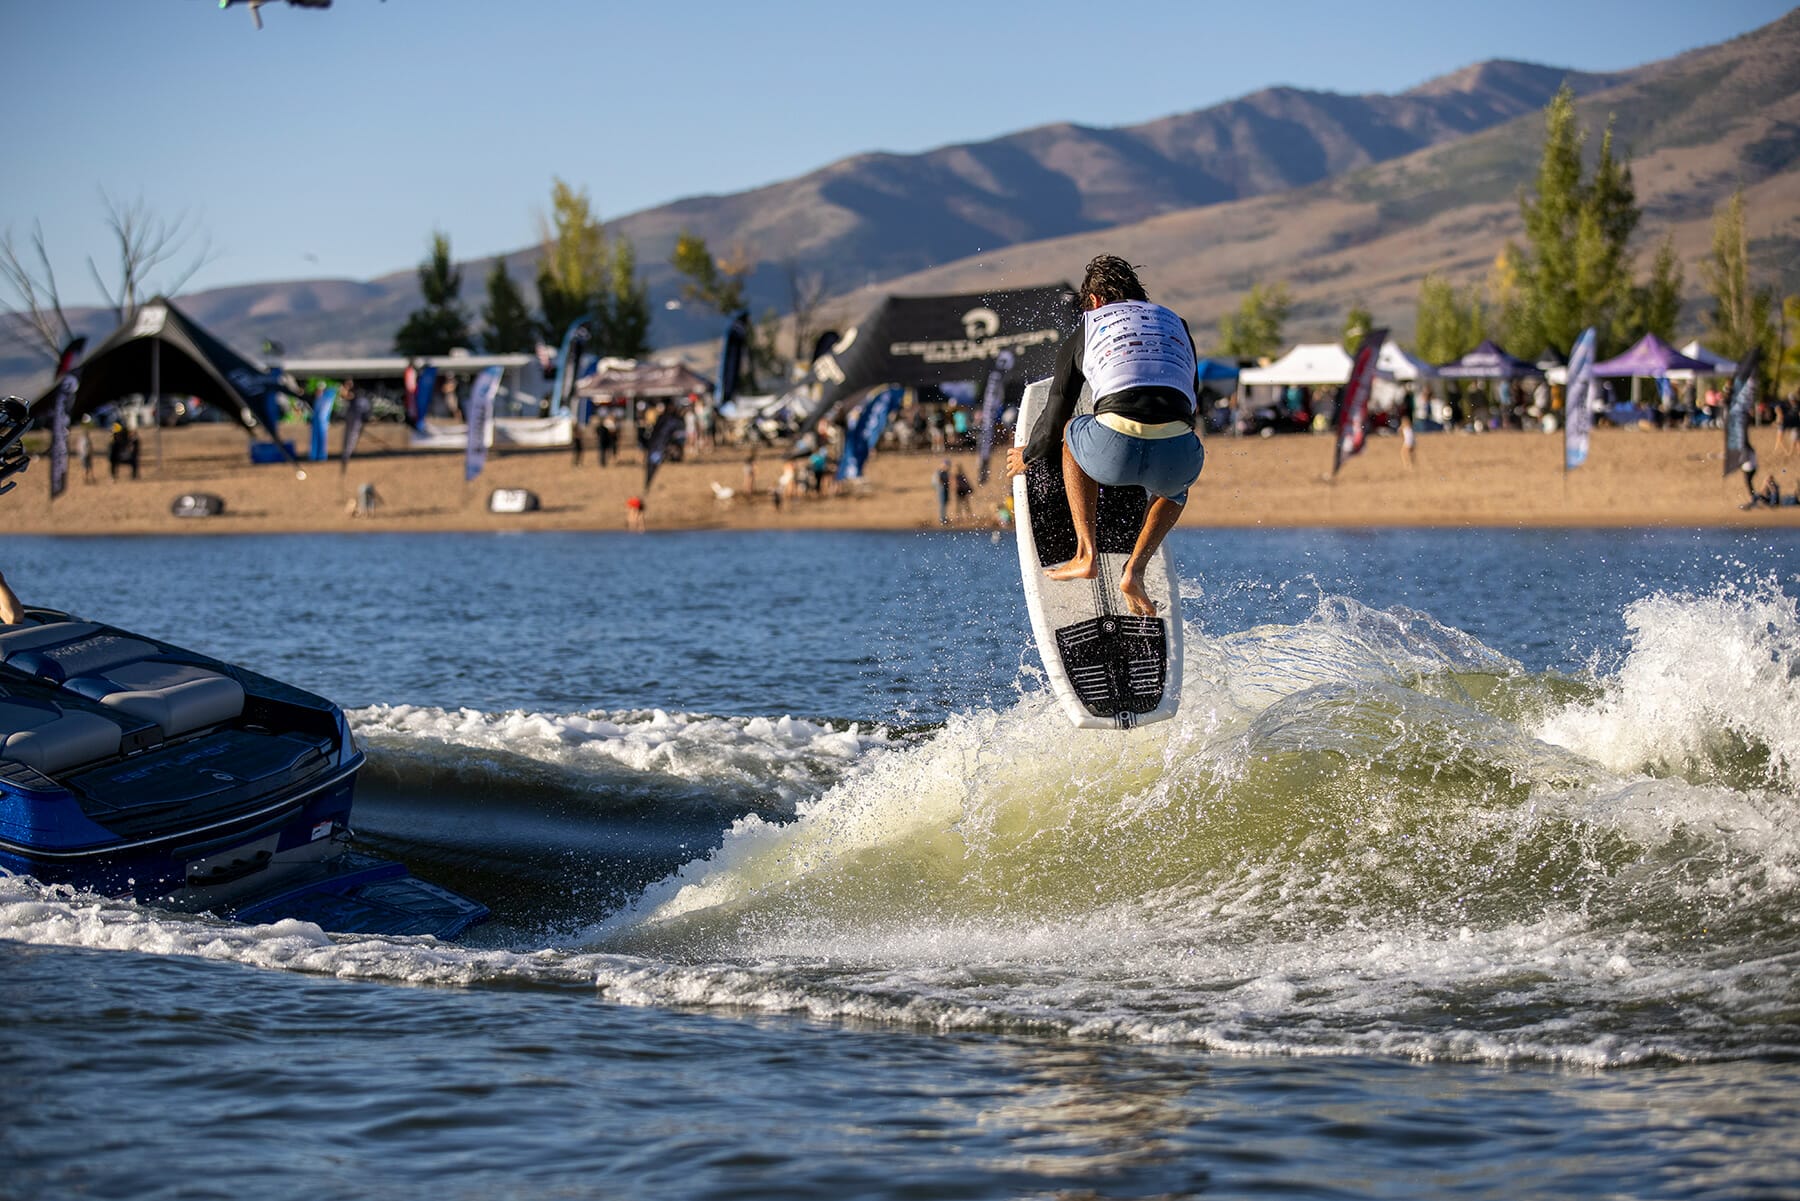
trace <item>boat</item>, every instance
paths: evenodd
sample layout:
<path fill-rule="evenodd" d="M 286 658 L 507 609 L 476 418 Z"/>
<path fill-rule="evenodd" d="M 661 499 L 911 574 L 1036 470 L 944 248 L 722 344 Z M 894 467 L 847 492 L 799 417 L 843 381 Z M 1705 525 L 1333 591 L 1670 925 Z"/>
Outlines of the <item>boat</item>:
<path fill-rule="evenodd" d="M 256 923 L 308 920 L 331 932 L 456 937 L 488 915 L 484 905 L 410 875 L 406 866 L 357 848 L 350 820 L 356 777 L 365 760 L 340 707 L 320 696 L 168 642 L 51 609 L 27 607 L 19 624 L 0 625 L 0 871 L 150 905 Z"/>

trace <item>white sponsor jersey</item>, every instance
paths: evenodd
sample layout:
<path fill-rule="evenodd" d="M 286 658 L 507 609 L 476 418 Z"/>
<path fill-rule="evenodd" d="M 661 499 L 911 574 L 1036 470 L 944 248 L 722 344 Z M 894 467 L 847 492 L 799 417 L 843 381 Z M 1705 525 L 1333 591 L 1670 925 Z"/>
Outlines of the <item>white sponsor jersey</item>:
<path fill-rule="evenodd" d="M 1195 393 L 1196 361 L 1189 334 L 1178 315 L 1163 306 L 1144 301 L 1122 301 L 1085 312 L 1082 369 L 1096 398 L 1103 398 L 1130 388 L 1161 386 L 1176 389 L 1193 401 Z"/>

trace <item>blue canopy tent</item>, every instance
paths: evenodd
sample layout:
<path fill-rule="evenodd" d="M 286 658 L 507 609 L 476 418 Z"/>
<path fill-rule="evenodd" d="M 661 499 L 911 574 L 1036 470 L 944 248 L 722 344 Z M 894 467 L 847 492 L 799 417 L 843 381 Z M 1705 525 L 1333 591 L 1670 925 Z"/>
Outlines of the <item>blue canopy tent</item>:
<path fill-rule="evenodd" d="M 1665 378 L 1673 371 L 1708 373 L 1714 365 L 1688 356 L 1667 345 L 1653 334 L 1647 334 L 1631 348 L 1622 354 L 1595 364 L 1591 372 L 1597 377 L 1624 378 Z"/>
<path fill-rule="evenodd" d="M 1513 356 L 1489 339 L 1458 359 L 1438 366 L 1437 371 L 1441 378 L 1464 380 L 1505 380 L 1540 376 L 1544 373 L 1536 364 Z"/>
<path fill-rule="evenodd" d="M 1657 409 L 1667 410 L 1674 405 L 1673 389 L 1669 381 L 1672 373 L 1679 372 L 1690 376 L 1707 372 L 1713 365 L 1673 349 L 1653 334 L 1646 334 L 1625 353 L 1595 364 L 1592 373 L 1597 378 L 1657 379 L 1661 405 L 1638 404 L 1635 382 L 1630 403 L 1614 403 L 1607 408 L 1607 418 L 1615 424 L 1626 426 L 1657 419 Z"/>

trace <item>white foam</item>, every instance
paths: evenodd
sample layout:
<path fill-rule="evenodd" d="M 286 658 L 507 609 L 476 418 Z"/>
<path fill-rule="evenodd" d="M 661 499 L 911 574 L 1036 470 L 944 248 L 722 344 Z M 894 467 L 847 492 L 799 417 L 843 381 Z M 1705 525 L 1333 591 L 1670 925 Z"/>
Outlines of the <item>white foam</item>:
<path fill-rule="evenodd" d="M 1537 732 L 1544 740 L 1575 750 L 1622 774 L 1649 771 L 1702 772 L 1731 748 L 1720 745 L 1728 737 L 1763 748 L 1769 756 L 1765 784 L 1792 791 L 1800 782 L 1800 608 L 1770 580 L 1746 589 L 1727 586 L 1707 595 L 1656 595 L 1633 602 L 1625 609 L 1627 654 L 1597 700 L 1572 705 L 1547 719 Z"/>
<path fill-rule="evenodd" d="M 575 772 L 620 771 L 710 785 L 751 784 L 766 798 L 790 803 L 837 777 L 847 766 L 895 745 L 886 729 L 852 724 L 843 729 L 794 717 L 722 717 L 651 709 L 562 715 L 515 711 L 500 713 L 402 705 L 376 705 L 348 713 L 355 735 L 377 761 L 417 761 L 430 765 L 493 765 L 496 757 Z"/>

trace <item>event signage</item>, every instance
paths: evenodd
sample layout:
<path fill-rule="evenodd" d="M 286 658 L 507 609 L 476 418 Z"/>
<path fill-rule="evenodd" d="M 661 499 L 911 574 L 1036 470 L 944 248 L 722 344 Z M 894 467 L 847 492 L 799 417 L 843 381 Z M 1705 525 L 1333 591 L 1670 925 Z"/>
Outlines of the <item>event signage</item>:
<path fill-rule="evenodd" d="M 1367 429 L 1367 409 L 1380 350 L 1387 337 L 1387 329 L 1376 329 L 1365 337 L 1354 359 L 1349 377 L 1343 388 L 1337 414 L 1337 435 L 1332 475 L 1336 475 L 1343 462 L 1361 452 L 1365 444 Z"/>
<path fill-rule="evenodd" d="M 1725 437 L 1724 474 L 1729 475 L 1736 471 L 1755 468 L 1755 455 L 1749 441 L 1749 425 L 1756 406 L 1758 369 L 1761 347 L 1754 347 L 1741 360 L 1732 381 L 1729 404 L 1724 425 Z"/>
<path fill-rule="evenodd" d="M 1597 337 L 1596 330 L 1590 326 L 1579 337 L 1570 353 L 1565 390 L 1565 411 L 1564 470 L 1572 470 L 1584 464 L 1589 452 L 1592 422 L 1591 394 Z"/>
<path fill-rule="evenodd" d="M 492 415 L 502 373 L 502 367 L 494 366 L 483 370 L 476 379 L 469 401 L 467 415 L 468 437 L 465 460 L 465 482 L 474 480 L 484 468 L 488 444 L 491 440 Z"/>

